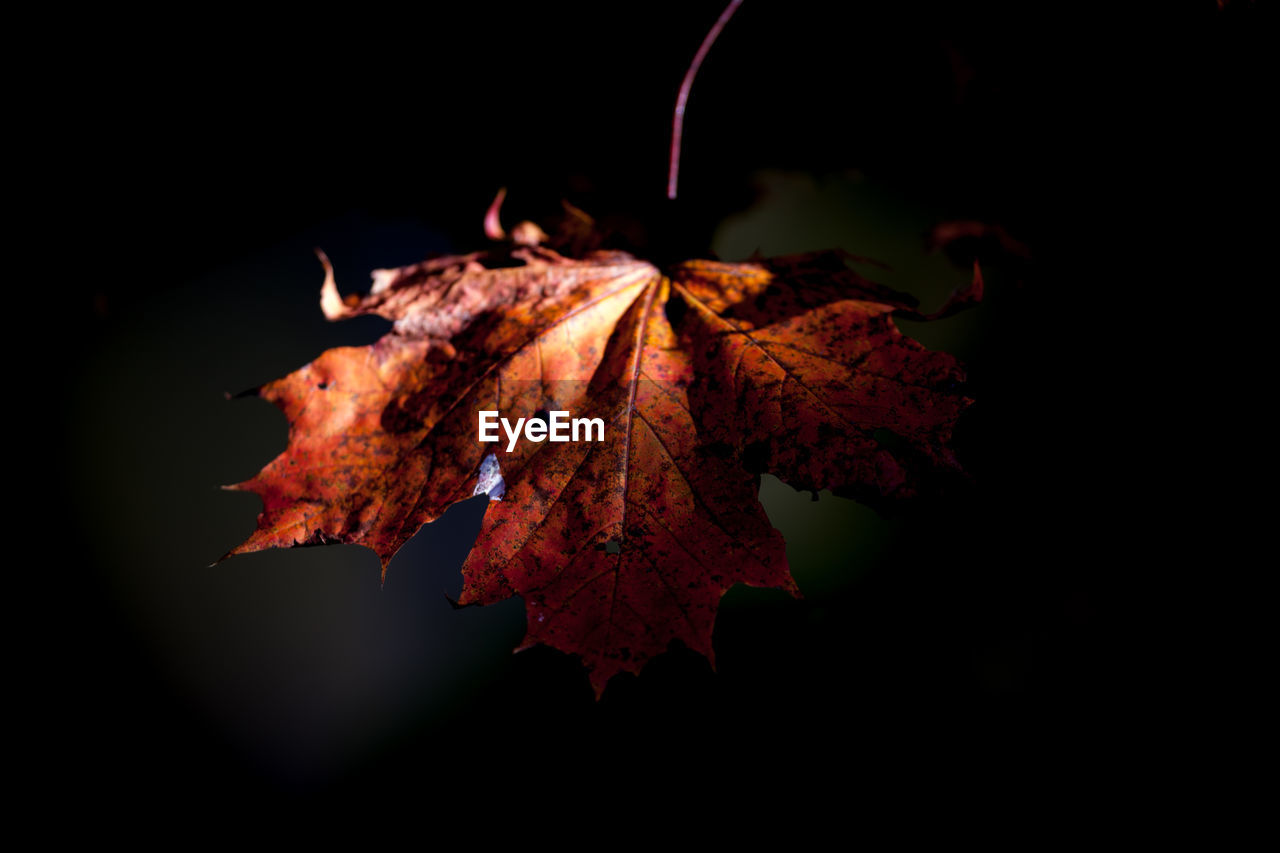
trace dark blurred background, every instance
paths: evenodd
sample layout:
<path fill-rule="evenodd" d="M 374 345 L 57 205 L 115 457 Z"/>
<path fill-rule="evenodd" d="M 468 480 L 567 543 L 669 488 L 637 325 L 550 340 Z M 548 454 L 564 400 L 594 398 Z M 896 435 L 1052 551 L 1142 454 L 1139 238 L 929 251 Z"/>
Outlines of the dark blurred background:
<path fill-rule="evenodd" d="M 1125 336 L 1094 303 L 1123 304 L 1137 231 L 1117 243 L 1118 223 L 1142 217 L 1165 168 L 1224 133 L 1249 153 L 1259 15 L 1253 4 L 1198 4 L 1147 31 L 1098 6 L 998 2 L 877 4 L 747 0 L 708 57 L 689 100 L 679 202 L 664 199 L 672 104 L 684 71 L 721 3 L 423 5 L 411 13 L 372 6 L 280 20 L 252 12 L 87 12 L 32 72 L 30 133 L 41 149 L 29 176 L 51 188 L 31 210 L 58 243 L 43 272 L 56 282 L 57 346 L 45 365 L 66 377 L 54 402 L 64 447 L 51 516 L 62 518 L 39 581 L 49 608 L 31 690 L 33 779 L 166 806 L 407 803 L 427 811 L 448 801 L 545 795 L 544 780 L 566 778 L 608 794 L 660 790 L 675 807 L 696 795 L 765 802 L 781 789 L 811 802 L 937 783 L 958 794 L 1000 779 L 999 804 L 1025 781 L 1102 780 L 1136 734 L 1130 661 L 1105 615 L 1130 552 L 1118 537 L 1116 478 L 1090 456 L 1100 439 L 1090 369 L 1117 355 Z M 509 188 L 506 222 L 554 213 L 562 198 L 619 227 L 634 248 L 664 258 L 715 252 L 730 259 L 840 245 L 890 264 L 883 279 L 935 308 L 978 256 L 990 286 L 985 306 L 930 327 L 903 323 L 904 332 L 965 358 L 976 400 L 956 439 L 976 482 L 971 492 L 889 518 L 825 494 L 815 502 L 766 477 L 761 498 L 785 536 L 805 600 L 760 590 L 732 590 L 716 627 L 718 671 L 684 650 L 656 659 L 640 678 L 619 677 L 596 704 L 578 661 L 543 648 L 511 656 L 524 628 L 521 602 L 453 612 L 449 605 L 484 504 L 458 504 L 399 553 L 381 589 L 375 556 L 355 547 L 299 549 L 208 564 L 253 530 L 257 499 L 215 487 L 248 478 L 285 446 L 284 419 L 266 403 L 222 397 L 294 370 L 332 345 L 372 343 L 386 327 L 373 318 L 331 326 L 320 316 L 314 245 L 330 253 L 344 291 L 364 289 L 368 270 L 482 246 L 482 213 L 500 186 Z M 1194 198 L 1220 202 L 1241 171 L 1217 154 Z M 990 229 L 931 252 L 930 229 L 949 221 L 981 222 Z"/>

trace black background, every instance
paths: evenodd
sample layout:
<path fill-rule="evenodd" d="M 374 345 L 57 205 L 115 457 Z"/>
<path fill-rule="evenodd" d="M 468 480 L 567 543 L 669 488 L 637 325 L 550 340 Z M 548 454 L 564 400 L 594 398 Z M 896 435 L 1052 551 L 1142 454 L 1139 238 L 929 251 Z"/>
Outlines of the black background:
<path fill-rule="evenodd" d="M 96 14 L 57 36 L 21 94 L 40 158 L 22 165 L 41 188 L 29 213 L 55 241 L 43 273 L 52 276 L 60 345 L 46 360 L 75 378 L 52 401 L 66 449 L 52 514 L 72 519 L 51 537 L 42 599 L 51 604 L 32 665 L 32 779 L 120 800 L 205 810 L 212 804 L 406 803 L 429 810 L 457 800 L 540 797 L 549 779 L 570 779 L 606 798 L 659 791 L 674 809 L 704 796 L 765 804 L 780 788 L 811 804 L 866 788 L 1037 799 L 1041 784 L 1106 787 L 1144 733 L 1129 634 L 1106 618 L 1134 555 L 1116 511 L 1132 481 L 1099 460 L 1097 368 L 1119 361 L 1125 335 L 1095 314 L 1100 290 L 1110 306 L 1151 297 L 1127 269 L 1155 228 L 1136 224 L 1166 194 L 1222 207 L 1208 227 L 1227 230 L 1234 214 L 1227 202 L 1251 155 L 1259 13 L 1250 5 L 1202 4 L 1152 25 L 1077 4 L 836 4 L 747 0 L 708 58 L 690 101 L 679 202 L 663 198 L 672 102 L 686 65 L 720 8 L 718 3 L 531 4 L 350 10 L 279 20 L 252 13 Z M 251 411 L 213 398 L 291 371 L 330 345 L 373 341 L 378 326 L 332 331 L 318 316 L 310 245 L 323 243 L 354 290 L 364 270 L 481 245 L 480 216 L 498 186 L 510 188 L 507 221 L 554 211 L 562 196 L 598 216 L 624 217 L 638 248 L 663 258 L 705 253 L 723 217 L 750 207 L 758 169 L 857 177 L 936 216 L 998 222 L 1033 250 L 1030 265 L 982 245 L 959 246 L 957 270 L 975 251 L 990 258 L 992 297 L 964 350 L 979 404 L 963 423 L 957 444 L 979 481 L 972 494 L 898 518 L 872 566 L 800 603 L 766 595 L 727 606 L 717 626 L 718 674 L 686 651 L 658 658 L 640 679 L 619 678 L 595 705 L 577 661 L 544 649 L 506 656 L 519 631 L 520 608 L 453 641 L 480 644 L 446 683 L 457 694 L 407 701 L 408 715 L 333 762 L 309 763 L 305 737 L 276 751 L 263 741 L 295 727 L 291 700 L 256 699 L 254 679 L 232 713 L 180 678 L 191 642 L 138 615 L 162 607 L 138 590 L 179 573 L 233 572 L 210 609 L 227 615 L 258 589 L 284 619 L 313 572 L 375 590 L 361 608 L 410 607 L 392 583 L 376 592 L 376 559 L 324 564 L 315 549 L 202 567 L 246 535 L 255 510 L 239 496 L 182 491 L 247 477 L 283 446 L 283 429 L 266 406 Z M 456 618 L 441 602 L 479 519 L 470 503 L 446 534 L 408 547 L 439 564 L 419 586 L 435 608 L 403 620 Z M 1188 157 L 1202 157 L 1184 193 L 1168 192 L 1163 178 Z M 339 651 L 304 647 L 325 632 L 298 636 L 302 662 Z M 235 658 L 252 672 L 252 648 L 239 646 Z"/>

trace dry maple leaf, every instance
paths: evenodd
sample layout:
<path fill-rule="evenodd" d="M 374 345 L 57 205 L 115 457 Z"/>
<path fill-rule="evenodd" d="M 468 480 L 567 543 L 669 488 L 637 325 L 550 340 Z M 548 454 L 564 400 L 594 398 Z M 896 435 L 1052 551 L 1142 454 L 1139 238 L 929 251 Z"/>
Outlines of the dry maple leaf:
<path fill-rule="evenodd" d="M 787 567 L 783 541 L 758 502 L 759 470 L 770 470 L 798 487 L 848 489 L 867 497 L 908 497 L 933 473 L 960 470 L 947 444 L 957 418 L 970 401 L 959 392 L 963 374 L 949 355 L 931 352 L 897 332 L 892 316 L 922 317 L 906 298 L 857 276 L 839 252 L 736 264 L 691 260 L 665 272 L 626 253 L 597 251 L 572 259 L 534 242 L 376 272 L 368 296 L 340 298 L 328 260 L 320 305 L 329 320 L 374 313 L 395 322 L 391 331 L 371 346 L 330 349 L 312 363 L 255 391 L 285 411 L 291 429 L 287 449 L 252 479 L 233 487 L 258 494 L 265 504 L 253 536 L 227 555 L 308 544 L 351 543 L 372 548 L 385 568 L 402 544 L 453 504 L 482 493 L 491 496 L 479 537 L 463 568 L 462 604 L 486 604 L 520 594 L 527 605 L 527 646 L 540 642 L 582 657 L 597 696 L 618 671 L 635 672 L 676 639 L 712 659 L 712 628 L 720 598 L 735 582 L 798 591 Z M 493 409 L 512 422 L 558 410 L 604 421 L 604 441 L 480 443 L 477 413 Z M 978 299 L 982 281 L 975 268 L 974 282 L 938 315 Z"/>

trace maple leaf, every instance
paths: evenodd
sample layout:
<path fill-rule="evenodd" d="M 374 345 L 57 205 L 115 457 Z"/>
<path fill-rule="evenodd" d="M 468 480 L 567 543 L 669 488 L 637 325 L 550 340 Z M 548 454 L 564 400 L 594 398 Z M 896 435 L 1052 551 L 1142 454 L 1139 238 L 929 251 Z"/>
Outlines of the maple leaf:
<path fill-rule="evenodd" d="M 464 565 L 460 604 L 488 604 L 520 594 L 527 608 L 526 647 L 539 642 L 581 656 L 598 697 L 613 674 L 639 669 L 676 639 L 713 660 L 712 627 L 721 597 L 736 582 L 799 592 L 788 570 L 782 537 L 770 524 L 758 500 L 759 471 L 768 470 L 799 487 L 849 489 L 865 497 L 908 498 L 934 473 L 960 470 L 948 444 L 956 419 L 970 402 L 960 391 L 963 374 L 954 360 L 899 334 L 893 316 L 923 317 L 908 298 L 861 278 L 838 252 L 736 264 L 690 260 L 665 272 L 624 252 L 592 251 L 573 259 L 539 244 L 542 231 L 517 225 L 518 245 L 375 272 L 369 295 L 340 297 L 328 259 L 320 306 L 329 320 L 374 313 L 394 322 L 391 331 L 371 346 L 330 349 L 310 364 L 255 391 L 284 411 L 290 426 L 288 447 L 253 478 L 230 488 L 254 492 L 264 501 L 256 532 L 226 556 L 275 547 L 333 543 L 363 544 L 378 553 L 384 570 L 403 543 L 456 502 L 486 493 L 490 499 L 478 538 Z M 604 423 L 602 441 L 481 443 L 478 412 L 495 410 L 512 422 L 562 411 Z M 974 283 L 934 317 L 975 301 L 982 292 L 976 267 Z M 492 209 L 488 231 L 503 236 Z M 885 429 L 898 439 L 886 444 L 877 437 Z"/>

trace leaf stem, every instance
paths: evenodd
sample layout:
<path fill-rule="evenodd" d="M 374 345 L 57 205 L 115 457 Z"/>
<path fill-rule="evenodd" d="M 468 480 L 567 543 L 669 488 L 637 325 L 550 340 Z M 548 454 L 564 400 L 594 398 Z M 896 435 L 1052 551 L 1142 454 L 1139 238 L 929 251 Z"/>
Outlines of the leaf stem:
<path fill-rule="evenodd" d="M 686 103 L 693 81 L 704 59 L 723 28 L 741 4 L 742 0 L 730 0 L 730 1 L 704 39 L 693 59 L 684 77 L 678 95 L 674 112 L 669 164 L 669 173 L 667 194 L 669 199 L 674 200 L 677 196 L 678 173 L 683 120 Z"/>

